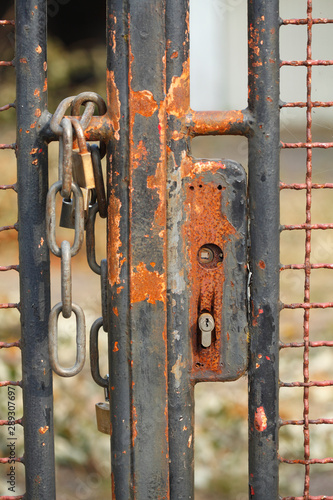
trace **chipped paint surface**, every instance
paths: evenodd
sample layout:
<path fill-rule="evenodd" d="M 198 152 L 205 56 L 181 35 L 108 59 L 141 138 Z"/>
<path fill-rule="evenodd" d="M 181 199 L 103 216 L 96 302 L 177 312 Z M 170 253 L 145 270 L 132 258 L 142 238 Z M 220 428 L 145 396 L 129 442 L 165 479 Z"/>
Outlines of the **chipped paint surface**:
<path fill-rule="evenodd" d="M 167 113 L 176 117 L 184 120 L 188 110 L 189 96 L 189 61 L 185 61 L 183 64 L 183 71 L 180 77 L 173 76 L 171 84 L 166 98 L 166 105 Z"/>
<path fill-rule="evenodd" d="M 160 274 L 156 271 L 152 271 L 148 270 L 145 263 L 141 262 L 139 265 L 133 268 L 131 274 L 131 302 L 134 303 L 147 300 L 148 303 L 155 304 L 157 300 L 165 303 L 166 299 L 165 294 L 166 289 L 165 278 L 165 273 Z"/>
<path fill-rule="evenodd" d="M 262 432 L 267 429 L 267 419 L 265 411 L 263 406 L 259 406 L 261 407 L 258 407 L 255 413 L 255 417 L 254 421 L 255 427 L 257 431 Z"/>
<path fill-rule="evenodd" d="M 49 426 L 43 426 L 45 427 L 40 427 L 38 431 L 40 434 L 44 434 L 49 430 Z"/>
<path fill-rule="evenodd" d="M 113 71 L 107 70 L 107 90 L 108 88 L 107 96 L 108 112 L 109 110 L 111 124 L 114 132 L 114 137 L 119 141 L 120 119 L 120 110 L 121 104 L 119 98 L 119 91 L 116 85 L 115 80 L 115 76 Z"/>
<path fill-rule="evenodd" d="M 178 358 L 176 362 L 172 368 L 171 371 L 175 378 L 175 386 L 179 388 L 182 375 L 184 368 L 185 370 L 187 365 L 186 361 L 182 361 L 182 355 L 178 355 Z"/>
<path fill-rule="evenodd" d="M 111 286 L 116 284 L 120 284 L 120 277 L 121 267 L 123 262 L 123 254 L 119 251 L 122 244 L 120 237 L 120 227 L 121 213 L 120 215 L 121 204 L 120 200 L 116 197 L 112 189 L 109 199 L 109 205 L 110 235 L 108 247 L 109 249 L 108 259 L 109 259 L 108 263 L 110 282 Z"/>

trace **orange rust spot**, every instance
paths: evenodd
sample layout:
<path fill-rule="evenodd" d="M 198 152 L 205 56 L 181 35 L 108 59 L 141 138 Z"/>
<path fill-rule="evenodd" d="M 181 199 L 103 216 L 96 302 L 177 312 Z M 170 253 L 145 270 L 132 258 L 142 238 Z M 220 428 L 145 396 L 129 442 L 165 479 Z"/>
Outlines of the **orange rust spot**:
<path fill-rule="evenodd" d="M 36 159 L 32 161 L 33 166 L 34 165 L 37 165 L 38 163 L 38 159 Z"/>
<path fill-rule="evenodd" d="M 275 63 L 276 62 L 273 58 L 269 58 L 269 62 L 271 63 Z"/>
<path fill-rule="evenodd" d="M 46 77 L 44 81 L 43 92 L 46 92 L 48 87 L 48 82 Z"/>
<path fill-rule="evenodd" d="M 119 314 L 117 307 L 113 307 L 113 312 L 118 318 Z"/>
<path fill-rule="evenodd" d="M 248 41 L 249 46 L 254 52 L 258 57 L 260 52 L 259 45 L 259 33 L 258 29 L 256 29 L 251 25 L 250 24 L 249 33 L 249 43 Z"/>
<path fill-rule="evenodd" d="M 188 430 L 187 429 L 187 426 L 184 425 L 183 430 L 184 431 Z"/>
<path fill-rule="evenodd" d="M 254 422 L 256 430 L 260 432 L 263 432 L 266 428 L 267 430 L 267 419 L 264 408 L 261 406 L 259 407 L 258 407 L 255 414 L 255 418 Z"/>
<path fill-rule="evenodd" d="M 42 51 L 42 49 L 40 45 L 38 45 L 35 50 L 39 55 Z"/>
<path fill-rule="evenodd" d="M 171 57 L 170 55 L 171 59 L 174 59 L 178 57 L 178 51 L 174 51 L 171 55 Z"/>
<path fill-rule="evenodd" d="M 270 361 L 270 357 L 268 356 L 266 356 L 266 359 Z"/>
<path fill-rule="evenodd" d="M 34 96 L 36 96 L 40 97 L 40 90 L 39 89 L 35 89 L 34 94 Z"/>
<path fill-rule="evenodd" d="M 270 97 L 268 97 L 266 98 L 268 102 L 273 102 L 273 99 Z"/>
<path fill-rule="evenodd" d="M 251 493 L 252 496 L 254 496 L 255 492 L 254 493 L 254 489 L 252 485 L 250 485 Z"/>
<path fill-rule="evenodd" d="M 121 104 L 119 98 L 119 91 L 116 85 L 115 80 L 114 72 L 107 69 L 107 84 L 108 92 L 107 94 L 108 108 L 110 111 L 110 119 L 112 127 L 114 132 L 114 136 L 116 140 L 119 140 L 120 120 L 121 114 L 120 110 L 121 108 Z"/>
<path fill-rule="evenodd" d="M 44 71 L 47 71 L 47 64 L 46 60 L 43 64 L 43 67 Z"/>
<path fill-rule="evenodd" d="M 30 128 L 35 128 L 37 123 L 37 121 L 33 122 L 30 126 Z"/>
<path fill-rule="evenodd" d="M 151 261 L 150 266 L 154 268 L 156 265 L 156 263 L 152 262 Z"/>
<path fill-rule="evenodd" d="M 225 169 L 225 165 L 222 161 L 218 162 L 219 161 L 213 161 L 193 162 L 191 158 L 186 154 L 186 151 L 183 151 L 182 156 L 181 167 L 180 165 L 181 170 L 181 174 L 182 178 L 186 177 L 193 178 L 197 175 L 208 171 L 214 173 L 221 169 Z"/>
<path fill-rule="evenodd" d="M 36 117 L 40 117 L 41 115 L 41 111 L 38 107 L 35 111 L 35 115 Z"/>
<path fill-rule="evenodd" d="M 117 294 L 120 294 L 121 292 L 124 288 L 125 287 L 121 286 L 117 288 Z"/>
<path fill-rule="evenodd" d="M 257 370 L 260 366 L 260 364 L 258 363 L 256 363 L 256 368 Z"/>
<path fill-rule="evenodd" d="M 158 108 L 158 105 L 153 96 L 152 92 L 147 90 L 137 91 L 130 90 L 130 99 L 131 115 L 133 120 L 135 114 L 139 114 L 146 117 L 151 117 L 155 112 Z"/>
<path fill-rule="evenodd" d="M 118 344 L 117 340 L 114 344 L 113 352 L 118 352 L 119 350 Z"/>
<path fill-rule="evenodd" d="M 24 57 L 22 58 L 20 58 L 20 63 L 22 63 L 26 64 L 27 63 L 27 59 Z"/>
<path fill-rule="evenodd" d="M 259 266 L 261 269 L 265 269 L 266 267 L 265 262 L 262 260 L 259 261 Z"/>
<path fill-rule="evenodd" d="M 49 430 L 49 426 L 44 426 L 46 427 L 40 427 L 38 431 L 40 434 L 44 434 Z"/>
<path fill-rule="evenodd" d="M 120 216 L 121 203 L 119 199 L 115 197 L 114 190 L 112 190 L 109 200 L 109 205 L 110 235 L 108 243 L 109 253 L 109 268 L 110 272 L 109 277 L 111 286 L 116 284 L 120 284 L 121 260 L 124 255 L 118 251 L 122 245 L 120 237 L 120 224 L 121 214 Z"/>
<path fill-rule="evenodd" d="M 139 167 L 141 163 L 142 162 L 147 160 L 148 153 L 144 143 L 141 139 L 138 144 L 132 148 L 131 152 L 132 162 L 132 168 L 135 169 Z"/>
<path fill-rule="evenodd" d="M 132 406 L 132 446 L 134 449 L 135 442 L 137 435 L 137 411 L 135 406 L 133 404 Z"/>
<path fill-rule="evenodd" d="M 185 61 L 183 64 L 183 71 L 180 77 L 173 76 L 166 98 L 166 105 L 167 113 L 175 116 L 179 118 L 183 118 L 186 114 L 189 108 L 189 61 Z"/>
<path fill-rule="evenodd" d="M 160 274 L 156 271 L 148 271 L 144 262 L 140 262 L 138 266 L 131 270 L 131 281 L 132 285 L 131 294 L 131 303 L 141 302 L 147 299 L 147 303 L 155 304 L 157 300 L 163 302 L 165 305 L 166 299 L 165 294 L 166 290 L 165 275 L 164 273 Z"/>
<path fill-rule="evenodd" d="M 26 130 L 26 133 L 29 134 L 30 132 L 30 130 Z"/>
<path fill-rule="evenodd" d="M 38 150 L 38 148 L 34 148 L 30 151 L 30 155 L 36 154 Z"/>
<path fill-rule="evenodd" d="M 177 141 L 183 138 L 184 136 L 185 135 L 181 132 L 176 131 L 178 130 L 174 130 L 171 137 L 173 139 L 171 140 Z"/>
<path fill-rule="evenodd" d="M 272 28 L 270 31 L 270 32 L 273 36 L 275 33 L 275 28 Z"/>
<path fill-rule="evenodd" d="M 258 357 L 260 360 L 262 358 L 262 354 L 259 354 Z"/>

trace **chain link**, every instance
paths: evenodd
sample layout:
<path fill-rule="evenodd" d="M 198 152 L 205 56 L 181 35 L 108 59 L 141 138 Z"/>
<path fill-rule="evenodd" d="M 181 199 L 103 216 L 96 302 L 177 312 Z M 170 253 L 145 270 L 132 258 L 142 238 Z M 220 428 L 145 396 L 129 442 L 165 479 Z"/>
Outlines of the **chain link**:
<path fill-rule="evenodd" d="M 69 377 L 78 374 L 85 364 L 86 348 L 85 315 L 80 306 L 72 302 L 72 289 L 71 260 L 81 249 L 84 238 L 85 215 L 84 206 L 84 196 L 87 204 L 87 249 L 88 263 L 94 272 L 101 275 L 101 267 L 97 264 L 95 254 L 95 223 L 97 211 L 104 219 L 107 214 L 106 198 L 101 163 L 101 150 L 105 150 L 105 145 L 101 144 L 100 148 L 94 144 L 87 147 L 84 131 L 88 126 L 97 106 L 99 114 L 104 114 L 106 109 L 105 101 L 99 95 L 92 92 L 84 92 L 76 96 L 72 96 L 65 99 L 60 103 L 50 122 L 50 128 L 59 138 L 59 180 L 50 187 L 46 200 L 47 221 L 46 230 L 47 243 L 51 252 L 61 259 L 61 301 L 52 308 L 49 318 L 49 350 L 52 369 L 60 376 Z M 65 368 L 60 365 L 58 357 L 58 320 L 61 312 L 64 318 L 70 318 L 74 311 L 76 318 L 76 362 L 71 368 Z M 79 146 L 80 153 L 91 155 L 95 188 L 91 189 L 80 188 L 78 184 L 73 181 L 73 129 Z M 56 194 L 60 192 L 67 209 L 72 210 L 70 221 L 74 221 L 74 241 L 72 245 L 66 240 L 62 241 L 59 248 L 56 239 Z M 98 332 L 102 325 L 106 332 L 105 325 L 107 321 L 106 307 L 104 303 L 103 310 L 103 316 L 93 324 L 90 340 L 93 345 L 94 360 L 91 364 L 94 380 L 104 388 L 108 388 L 108 378 L 103 379 L 100 375 L 99 368 L 98 345 Z M 102 301 L 106 302 L 107 269 L 102 262 L 104 290 L 102 293 Z M 71 106 L 71 116 L 65 118 L 65 113 Z M 80 106 L 84 106 L 83 115 L 79 116 Z"/>

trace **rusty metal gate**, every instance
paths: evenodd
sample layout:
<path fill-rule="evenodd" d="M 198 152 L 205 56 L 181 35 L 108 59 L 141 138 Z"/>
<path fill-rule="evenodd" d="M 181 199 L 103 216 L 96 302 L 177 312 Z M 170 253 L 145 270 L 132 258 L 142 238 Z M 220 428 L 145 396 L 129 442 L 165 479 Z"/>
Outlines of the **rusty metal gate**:
<path fill-rule="evenodd" d="M 333 269 L 333 262 L 315 262 L 310 249 L 314 234 L 333 228 L 333 223 L 312 222 L 312 200 L 315 190 L 329 191 L 333 186 L 330 182 L 315 183 L 312 176 L 314 150 L 332 148 L 333 142 L 324 142 L 313 136 L 312 122 L 315 109 L 333 107 L 333 101 L 314 100 L 311 81 L 316 66 L 333 66 L 333 60 L 313 59 L 312 38 L 315 26 L 333 23 L 333 19 L 313 15 L 314 0 L 303 0 L 304 17 L 280 19 L 278 0 L 248 0 L 248 107 L 244 110 L 201 112 L 190 109 L 189 62 L 189 0 L 108 0 L 107 5 L 107 106 L 99 96 L 91 92 L 69 97 L 52 116 L 47 110 L 46 0 L 16 0 L 16 44 L 14 61 L 0 61 L 0 66 L 16 67 L 16 104 L 1 103 L 1 113 L 14 106 L 17 114 L 17 143 L 0 145 L 0 149 L 17 151 L 17 183 L 0 185 L 1 190 L 14 190 L 18 195 L 18 223 L 0 230 L 18 230 L 19 264 L 1 266 L 1 272 L 20 272 L 20 303 L 1 303 L 1 309 L 18 308 L 21 318 L 21 339 L 0 343 L 0 349 L 22 349 L 22 381 L 1 381 L 10 403 L 16 388 L 23 391 L 23 417 L 17 419 L 10 410 L 0 423 L 6 429 L 24 426 L 24 455 L 16 456 L 10 446 L 0 461 L 10 479 L 18 462 L 25 464 L 26 494 L 17 495 L 11 490 L 0 499 L 55 499 L 52 369 L 61 376 L 73 376 L 83 367 L 85 356 L 84 316 L 81 308 L 72 302 L 70 287 L 70 258 L 80 249 L 86 224 L 90 266 L 102 277 L 103 316 L 91 329 L 92 377 L 110 393 L 110 413 L 105 405 L 101 419 L 110 417 L 112 470 L 112 499 L 194 499 L 194 384 L 207 381 L 233 381 L 247 373 L 249 386 L 248 420 L 249 430 L 249 499 L 333 499 L 333 491 L 312 494 L 310 478 L 313 465 L 333 464 L 333 458 L 317 456 L 310 446 L 314 427 L 325 426 L 328 437 L 333 418 L 311 417 L 311 389 L 332 386 L 333 380 L 313 379 L 309 361 L 314 350 L 333 347 L 333 341 L 318 338 L 311 310 L 333 308 L 331 297 L 315 302 L 310 294 L 310 279 L 315 269 Z M 234 160 L 195 160 L 191 154 L 191 138 L 206 135 L 236 135 L 248 138 L 249 158 L 248 173 Z M 60 313 L 69 318 L 74 310 L 77 321 L 77 360 L 71 369 L 59 365 L 57 349 L 57 320 Z M 307 39 L 303 60 L 279 60 L 279 30 L 283 26 L 306 27 Z M 306 100 L 281 102 L 278 78 L 284 67 L 305 68 Z M 306 135 L 302 142 L 280 142 L 280 109 L 299 108 L 304 110 Z M 279 225 L 280 192 L 305 192 L 305 217 L 302 223 Z M 281 232 L 303 232 L 305 243 L 302 262 L 280 264 L 279 245 Z M 280 181 L 279 164 L 280 152 L 305 151 L 303 178 L 294 183 Z M 279 431 L 288 425 L 303 428 L 303 456 L 297 459 L 279 454 Z M 279 390 L 298 387 L 303 395 L 303 417 L 291 420 L 279 417 Z M 303 273 L 304 299 L 283 304 L 279 298 L 280 272 Z M 65 223 L 75 227 L 75 244 L 57 243 L 55 198 L 58 191 L 71 208 Z M 288 350 L 302 353 L 302 379 L 287 382 L 279 378 L 279 354 Z M 279 464 L 303 466 L 303 488 L 297 493 L 279 493 Z M 279 341 L 279 315 L 283 310 L 302 310 L 302 338 L 296 335 Z M 107 260 L 97 264 L 94 252 L 94 223 L 97 212 L 108 220 Z M 62 260 L 62 301 L 51 309 L 49 249 Z M 59 140 L 62 154 L 58 182 L 48 190 L 48 142 Z M 109 338 L 109 379 L 101 378 L 98 363 L 98 332 L 102 325 Z M 107 161 L 107 207 L 100 178 L 100 157 L 106 151 Z M 2 20 L 0 27 L 14 25 L 14 21 Z M 100 141 L 100 147 L 85 143 Z"/>

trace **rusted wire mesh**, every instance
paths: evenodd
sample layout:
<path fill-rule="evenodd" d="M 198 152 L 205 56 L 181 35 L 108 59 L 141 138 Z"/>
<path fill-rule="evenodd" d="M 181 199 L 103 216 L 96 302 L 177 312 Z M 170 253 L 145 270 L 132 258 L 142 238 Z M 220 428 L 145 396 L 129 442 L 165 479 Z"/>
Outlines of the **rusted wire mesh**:
<path fill-rule="evenodd" d="M 319 18 L 313 18 L 312 0 L 307 0 L 307 19 L 286 19 L 281 22 L 282 25 L 306 25 L 307 31 L 306 60 L 281 61 L 281 66 L 288 66 L 295 67 L 302 66 L 306 67 L 306 102 L 293 102 L 281 103 L 281 108 L 306 108 L 306 142 L 281 142 L 282 149 L 296 149 L 300 148 L 306 151 L 306 175 L 303 183 L 281 183 L 281 190 L 304 190 L 306 195 L 305 223 L 296 225 L 285 225 L 281 226 L 281 231 L 305 231 L 305 237 L 304 264 L 289 264 L 281 266 L 281 271 L 290 270 L 304 270 L 304 300 L 299 303 L 282 304 L 282 309 L 303 309 L 303 340 L 296 342 L 281 343 L 281 349 L 301 349 L 303 353 L 303 380 L 288 382 L 280 381 L 280 387 L 298 387 L 303 388 L 303 418 L 298 420 L 281 420 L 281 426 L 302 426 L 304 438 L 302 459 L 292 459 L 280 456 L 280 462 L 293 465 L 300 464 L 304 466 L 304 483 L 302 496 L 285 496 L 283 500 L 292 499 L 296 500 L 333 499 L 333 496 L 312 496 L 310 489 L 310 468 L 316 464 L 333 464 L 333 457 L 318 458 L 311 452 L 311 426 L 333 425 L 333 418 L 321 418 L 313 419 L 309 418 L 310 406 L 310 392 L 312 387 L 327 387 L 333 385 L 333 380 L 313 380 L 310 375 L 310 356 L 312 348 L 333 347 L 333 341 L 313 341 L 314 324 L 311 320 L 311 311 L 316 308 L 321 310 L 333 307 L 333 302 L 312 302 L 310 294 L 311 290 L 311 271 L 315 269 L 333 269 L 333 263 L 313 263 L 311 246 L 313 231 L 320 231 L 333 229 L 333 223 L 321 224 L 312 224 L 312 190 L 328 190 L 333 188 L 333 184 L 328 182 L 319 184 L 312 182 L 313 175 L 313 148 L 333 148 L 333 142 L 318 142 L 313 140 L 313 108 L 327 108 L 333 106 L 333 101 L 325 102 L 312 100 L 313 91 L 312 82 L 313 66 L 333 66 L 333 60 L 314 60 L 312 40 L 313 26 L 317 25 L 333 23 L 333 19 Z"/>

